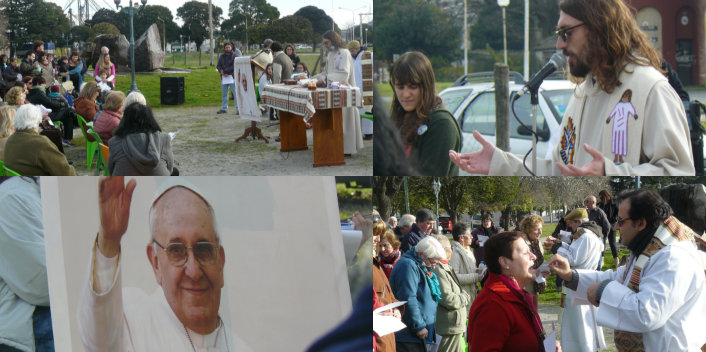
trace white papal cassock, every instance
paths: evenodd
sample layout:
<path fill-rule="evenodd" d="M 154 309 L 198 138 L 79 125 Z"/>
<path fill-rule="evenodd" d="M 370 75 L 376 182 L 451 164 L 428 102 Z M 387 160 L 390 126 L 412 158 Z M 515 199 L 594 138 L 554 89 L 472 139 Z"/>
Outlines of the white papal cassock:
<path fill-rule="evenodd" d="M 567 290 L 566 305 L 563 312 L 561 328 L 561 341 L 562 349 L 567 352 L 578 351 L 592 352 L 606 347 L 602 328 L 597 324 L 595 315 L 597 307 L 590 305 L 578 305 L 571 301 L 575 293 L 571 290 Z M 577 231 L 583 231 L 582 235 L 572 241 L 571 246 L 565 243 L 557 250 L 557 254 L 566 257 L 572 269 L 596 269 L 600 260 L 600 255 L 603 250 L 603 243 L 595 233 L 588 229 L 581 227 Z"/>
<path fill-rule="evenodd" d="M 138 289 L 128 288 L 122 290 L 119 255 L 113 258 L 105 258 L 94 245 L 89 266 L 88 276 L 78 304 L 78 322 L 79 330 L 84 347 L 88 351 L 167 351 L 171 352 L 190 351 L 235 351 L 234 344 L 230 328 L 223 323 L 211 334 L 201 335 L 185 328 L 170 307 L 160 286 L 151 296 Z"/>

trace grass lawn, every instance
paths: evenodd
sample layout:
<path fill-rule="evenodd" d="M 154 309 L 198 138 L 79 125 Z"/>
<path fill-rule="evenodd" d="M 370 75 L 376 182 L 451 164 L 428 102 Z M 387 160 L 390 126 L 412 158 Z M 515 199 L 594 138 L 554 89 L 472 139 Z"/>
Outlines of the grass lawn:
<path fill-rule="evenodd" d="M 136 74 L 136 85 L 153 108 L 166 107 L 161 105 L 160 82 L 160 77 L 167 76 L 185 76 L 185 103 L 180 106 L 187 107 L 203 106 L 216 107 L 220 106 L 222 93 L 219 82 L 220 77 L 215 67 L 217 60 L 217 54 L 214 58 L 214 66 L 210 66 L 210 60 L 207 53 L 202 54 L 200 67 L 198 53 L 187 53 L 185 66 L 183 53 L 175 53 L 174 60 L 175 64 L 172 64 L 172 55 L 167 53 L 164 63 L 165 67 L 188 69 L 193 71 L 188 73 Z M 131 74 L 127 71 L 125 75 L 121 74 L 116 77 L 116 89 L 127 93 L 131 84 Z M 300 53 L 300 58 L 311 70 L 318 58 L 318 54 Z M 86 75 L 86 80 L 92 79 Z M 258 75 L 255 80 L 259 79 Z"/>

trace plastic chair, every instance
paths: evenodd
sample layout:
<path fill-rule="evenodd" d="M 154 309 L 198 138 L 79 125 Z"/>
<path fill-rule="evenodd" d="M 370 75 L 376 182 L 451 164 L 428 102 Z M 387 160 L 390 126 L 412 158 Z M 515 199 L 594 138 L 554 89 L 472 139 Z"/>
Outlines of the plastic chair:
<path fill-rule="evenodd" d="M 361 116 L 359 117 L 363 118 L 368 119 L 372 121 L 373 121 L 373 114 L 371 113 L 364 113 L 359 115 Z"/>
<path fill-rule="evenodd" d="M 87 169 L 90 170 L 92 169 L 93 159 L 97 149 L 100 139 L 96 139 L 93 141 L 89 141 L 89 135 L 86 131 L 92 131 L 92 128 L 86 126 L 88 126 L 86 121 L 80 114 L 76 114 L 79 124 L 81 132 L 84 137 L 86 142 L 87 164 Z"/>
<path fill-rule="evenodd" d="M 98 157 L 96 164 L 96 175 L 100 175 L 101 171 L 105 176 L 110 176 L 110 172 L 109 172 L 107 163 L 109 155 L 109 147 L 102 143 L 99 143 L 100 150 L 101 151 L 97 153 Z"/>
<path fill-rule="evenodd" d="M 20 174 L 12 170 L 5 166 L 4 162 L 1 159 L 0 161 L 0 176 L 21 176 Z"/>

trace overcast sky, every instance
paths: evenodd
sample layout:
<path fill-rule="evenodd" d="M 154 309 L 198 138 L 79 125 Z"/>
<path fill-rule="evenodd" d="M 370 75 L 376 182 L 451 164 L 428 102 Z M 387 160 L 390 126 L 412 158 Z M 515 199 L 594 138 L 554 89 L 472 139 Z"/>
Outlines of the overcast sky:
<path fill-rule="evenodd" d="M 324 10 L 328 15 L 332 17 L 338 26 L 342 28 L 347 28 L 353 20 L 353 16 L 355 16 L 355 24 L 359 24 L 359 18 L 358 14 L 365 13 L 372 13 L 373 0 L 305 0 L 301 1 L 293 0 L 268 0 L 268 3 L 276 7 L 280 13 L 280 17 L 291 15 L 299 9 L 305 6 L 312 5 Z M 147 5 L 161 5 L 170 9 L 177 23 L 181 26 L 182 22 L 176 18 L 176 10 L 186 1 L 162 0 L 147 0 Z M 227 14 L 230 2 L 230 0 L 213 0 L 212 3 L 222 9 L 224 14 L 224 18 L 228 18 Z M 115 10 L 114 0 L 92 0 L 100 6 L 108 7 L 107 3 L 111 5 L 111 10 Z M 67 6 L 72 0 L 46 0 L 58 4 L 63 8 Z M 72 6 L 74 15 L 78 12 L 78 8 L 76 4 L 76 0 L 73 1 Z M 363 16 L 363 22 L 367 22 L 373 19 L 370 14 L 369 16 Z M 121 0 L 121 5 L 128 6 L 130 0 Z M 134 2 L 139 4 L 140 0 L 134 0 Z M 206 3 L 208 0 L 197 0 Z M 93 6 L 91 10 L 93 13 Z"/>

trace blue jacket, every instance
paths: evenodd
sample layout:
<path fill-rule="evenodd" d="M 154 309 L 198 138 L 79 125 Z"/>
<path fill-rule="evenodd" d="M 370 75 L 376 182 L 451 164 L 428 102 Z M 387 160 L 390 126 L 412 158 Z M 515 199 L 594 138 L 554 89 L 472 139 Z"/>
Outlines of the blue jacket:
<path fill-rule="evenodd" d="M 415 222 L 412 227 L 408 233 L 403 237 L 402 242 L 400 249 L 403 253 L 408 251 L 411 247 L 416 245 L 419 241 L 425 237 L 425 235 L 418 227 Z"/>
<path fill-rule="evenodd" d="M 395 337 L 396 341 L 417 343 L 421 342 L 415 333 L 425 328 L 429 331 L 426 340 L 427 344 L 433 343 L 435 336 L 435 325 L 437 304 L 433 299 L 430 288 L 424 275 L 412 257 L 412 252 L 406 252 L 399 260 L 392 270 L 389 281 L 393 292 L 396 298 L 400 301 L 407 301 L 405 311 L 402 317 L 402 322 L 406 324 L 407 328 L 396 332 Z"/>

